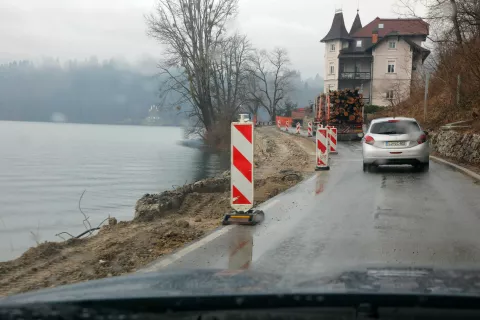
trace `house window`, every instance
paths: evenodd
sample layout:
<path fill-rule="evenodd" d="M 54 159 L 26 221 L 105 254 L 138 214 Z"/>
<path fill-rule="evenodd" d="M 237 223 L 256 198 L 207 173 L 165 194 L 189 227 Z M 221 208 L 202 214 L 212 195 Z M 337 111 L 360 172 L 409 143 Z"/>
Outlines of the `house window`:
<path fill-rule="evenodd" d="M 391 50 L 396 49 L 396 41 L 389 41 L 388 44 L 388 48 Z"/>
<path fill-rule="evenodd" d="M 395 73 L 395 61 L 393 60 L 389 60 L 387 65 L 388 65 L 387 69 L 387 73 Z"/>
<path fill-rule="evenodd" d="M 330 70 L 329 70 L 331 75 L 335 74 L 335 70 L 334 65 L 330 65 Z"/>
<path fill-rule="evenodd" d="M 384 24 L 382 23 L 381 22 L 378 26 L 379 29 L 383 29 L 384 28 Z"/>
<path fill-rule="evenodd" d="M 356 45 L 356 47 L 362 47 L 362 40 L 357 40 Z"/>
<path fill-rule="evenodd" d="M 335 44 L 331 44 L 330 47 L 330 51 L 333 52 L 336 50 Z"/>
<path fill-rule="evenodd" d="M 394 96 L 394 90 L 388 90 L 386 93 L 386 99 L 388 100 L 392 100 Z"/>
<path fill-rule="evenodd" d="M 349 47 L 349 43 L 347 42 L 343 42 L 342 48 L 345 49 Z"/>

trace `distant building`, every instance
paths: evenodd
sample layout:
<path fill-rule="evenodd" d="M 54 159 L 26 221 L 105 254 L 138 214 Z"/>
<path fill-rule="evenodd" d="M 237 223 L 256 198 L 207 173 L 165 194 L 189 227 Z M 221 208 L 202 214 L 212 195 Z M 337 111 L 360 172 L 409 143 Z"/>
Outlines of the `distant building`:
<path fill-rule="evenodd" d="M 324 67 L 325 66 L 324 91 L 351 88 L 362 88 L 365 104 L 388 105 L 406 99 L 410 94 L 412 81 L 419 79 L 422 72 L 424 61 L 431 52 L 421 46 L 429 33 L 429 25 L 421 19 L 382 19 L 378 17 L 363 27 L 358 11 L 349 33 L 345 26 L 343 12 L 337 9 L 329 33 L 321 40 L 325 45 Z"/>
<path fill-rule="evenodd" d="M 149 124 L 161 124 L 160 109 L 158 106 L 153 105 L 149 107 L 148 115 L 145 119 L 146 123 Z"/>

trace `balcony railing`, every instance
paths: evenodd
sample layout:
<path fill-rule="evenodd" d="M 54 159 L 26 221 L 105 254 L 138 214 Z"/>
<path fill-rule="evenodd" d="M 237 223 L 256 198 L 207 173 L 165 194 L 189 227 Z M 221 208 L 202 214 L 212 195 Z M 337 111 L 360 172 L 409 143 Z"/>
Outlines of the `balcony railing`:
<path fill-rule="evenodd" d="M 341 72 L 340 75 L 340 79 L 343 80 L 353 80 L 357 79 L 364 80 L 370 80 L 371 78 L 371 73 L 369 72 Z"/>

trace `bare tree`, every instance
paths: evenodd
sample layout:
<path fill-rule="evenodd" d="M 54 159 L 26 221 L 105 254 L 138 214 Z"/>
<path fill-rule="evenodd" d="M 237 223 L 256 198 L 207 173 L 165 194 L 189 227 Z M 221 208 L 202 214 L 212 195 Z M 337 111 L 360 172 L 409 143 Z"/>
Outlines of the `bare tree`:
<path fill-rule="evenodd" d="M 248 59 L 251 49 L 250 44 L 245 36 L 236 34 L 223 40 L 217 48 L 215 55 L 215 59 L 212 60 L 212 70 L 211 74 L 212 82 L 212 103 L 216 114 L 228 121 L 228 125 L 243 103 L 247 102 L 247 80 L 249 75 L 247 67 Z"/>
<path fill-rule="evenodd" d="M 254 115 L 258 115 L 258 111 L 262 106 L 262 102 L 265 98 L 260 90 L 259 81 L 253 73 L 249 72 L 246 81 L 246 99 L 243 110 L 248 111 Z"/>
<path fill-rule="evenodd" d="M 211 95 L 211 78 L 212 54 L 218 46 L 225 31 L 225 25 L 236 13 L 238 5 L 238 0 L 158 0 L 157 5 L 154 13 L 146 16 L 146 20 L 148 28 L 148 34 L 165 46 L 164 58 L 159 67 L 162 73 L 168 76 L 166 81 L 162 85 L 162 92 L 175 91 L 183 97 L 175 103 L 188 102 L 193 106 L 194 110 L 191 115 L 197 117 L 199 121 L 209 132 L 217 120 Z"/>
<path fill-rule="evenodd" d="M 255 51 L 251 58 L 250 74 L 256 79 L 255 90 L 250 91 L 251 99 L 257 102 L 266 109 L 270 116 L 272 121 L 275 121 L 276 116 L 279 103 L 287 97 L 287 95 L 292 89 L 291 81 L 295 75 L 295 72 L 289 69 L 290 61 L 286 50 L 281 48 L 275 48 L 272 52 L 260 51 Z"/>
<path fill-rule="evenodd" d="M 398 13 L 404 16 L 415 17 L 421 18 L 427 20 L 431 25 L 431 30 L 434 34 L 428 38 L 434 42 L 455 42 L 459 44 L 463 43 L 468 36 L 465 32 L 469 26 L 474 26 L 473 31 L 475 33 L 480 30 L 480 17 L 479 0 L 399 0 L 397 5 Z M 416 9 L 422 6 L 427 15 L 422 16 L 418 15 Z M 472 32 L 470 29 L 468 33 Z"/>

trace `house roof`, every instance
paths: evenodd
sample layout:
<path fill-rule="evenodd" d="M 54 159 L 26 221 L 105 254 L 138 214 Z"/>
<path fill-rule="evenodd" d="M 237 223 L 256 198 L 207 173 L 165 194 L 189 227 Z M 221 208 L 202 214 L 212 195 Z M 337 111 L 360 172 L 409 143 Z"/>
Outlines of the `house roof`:
<path fill-rule="evenodd" d="M 379 38 L 382 38 L 391 33 L 396 31 L 400 35 L 420 35 L 427 36 L 429 33 L 429 24 L 422 20 L 418 18 L 406 19 L 382 19 L 378 17 L 362 28 L 351 35 L 351 37 L 371 37 L 373 31 L 377 29 Z M 384 24 L 383 28 L 379 28 L 379 24 Z"/>
<path fill-rule="evenodd" d="M 359 10 L 357 10 L 357 14 L 355 18 L 350 31 L 350 35 L 354 34 L 356 32 L 361 29 L 362 29 L 362 25 L 359 14 Z"/>
<path fill-rule="evenodd" d="M 430 50 L 426 49 L 414 42 L 412 40 L 405 37 L 402 38 L 412 47 L 414 51 L 419 52 L 422 56 L 422 62 L 427 58 L 430 53 Z"/>
<path fill-rule="evenodd" d="M 340 11 L 335 14 L 330 30 L 327 34 L 321 41 L 321 42 L 325 42 L 331 40 L 337 40 L 341 39 L 346 40 L 350 40 L 351 38 L 347 30 L 346 29 L 344 21 L 343 13 Z"/>

